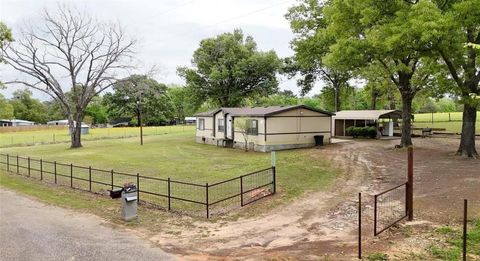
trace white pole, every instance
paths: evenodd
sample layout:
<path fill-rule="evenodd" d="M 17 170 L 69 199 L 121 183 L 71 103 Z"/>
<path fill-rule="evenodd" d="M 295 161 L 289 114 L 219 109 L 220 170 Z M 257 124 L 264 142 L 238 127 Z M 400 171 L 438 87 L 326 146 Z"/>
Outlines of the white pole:
<path fill-rule="evenodd" d="M 276 165 L 276 156 L 275 151 L 271 151 L 271 163 L 272 167 L 275 167 Z"/>

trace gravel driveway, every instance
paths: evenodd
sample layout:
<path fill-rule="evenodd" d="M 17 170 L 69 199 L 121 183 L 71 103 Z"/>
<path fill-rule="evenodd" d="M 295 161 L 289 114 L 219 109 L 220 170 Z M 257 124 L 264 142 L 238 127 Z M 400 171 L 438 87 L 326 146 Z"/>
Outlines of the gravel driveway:
<path fill-rule="evenodd" d="M 115 229 L 105 226 L 100 218 L 92 215 L 84 214 L 40 203 L 0 187 L 0 256 L 2 260 L 173 260 L 174 258 L 160 249 L 150 244 L 146 241 L 121 229 Z"/>

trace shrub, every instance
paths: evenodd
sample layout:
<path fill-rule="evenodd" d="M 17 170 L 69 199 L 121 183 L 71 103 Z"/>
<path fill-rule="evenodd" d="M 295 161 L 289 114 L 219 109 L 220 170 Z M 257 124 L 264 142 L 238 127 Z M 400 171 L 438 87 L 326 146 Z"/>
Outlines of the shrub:
<path fill-rule="evenodd" d="M 347 136 L 351 136 L 355 138 L 359 137 L 363 137 L 376 138 L 377 134 L 377 130 L 376 127 L 357 127 L 351 126 L 346 129 L 346 134 Z"/>

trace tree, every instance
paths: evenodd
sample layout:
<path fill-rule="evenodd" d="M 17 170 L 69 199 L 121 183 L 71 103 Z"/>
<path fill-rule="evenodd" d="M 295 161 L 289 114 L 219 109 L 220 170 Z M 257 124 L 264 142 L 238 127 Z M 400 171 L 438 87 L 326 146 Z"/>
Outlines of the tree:
<path fill-rule="evenodd" d="M 402 106 L 402 134 L 400 146 L 404 147 L 412 145 L 411 134 L 411 126 L 412 102 L 417 92 L 428 86 L 432 78 L 428 70 L 428 57 L 432 52 L 432 43 L 438 41 L 436 33 L 442 29 L 441 24 L 432 23 L 431 19 L 439 17 L 435 5 L 427 1 L 407 1 L 403 0 L 385 1 L 368 0 L 364 1 L 346 0 L 332 0 L 324 10 L 326 20 L 328 25 L 327 30 L 330 34 L 335 36 L 335 43 L 330 46 L 330 52 L 325 59 L 326 63 L 335 68 L 358 68 L 374 64 L 383 68 L 385 77 L 391 80 L 401 94 Z"/>
<path fill-rule="evenodd" d="M 138 125 L 140 122 L 140 117 L 143 116 L 144 123 L 148 125 L 158 124 L 171 119 L 170 102 L 166 94 L 167 90 L 167 86 L 159 83 L 155 80 L 145 75 L 133 75 L 123 79 L 122 79 L 113 86 L 114 93 L 105 94 L 104 98 L 108 108 L 109 116 L 114 117 L 135 116 Z"/>
<path fill-rule="evenodd" d="M 170 86 L 167 91 L 168 98 L 172 107 L 173 114 L 177 120 L 184 121 L 185 117 L 193 115 L 201 105 L 198 100 L 194 99 L 192 94 L 191 89 L 179 86 Z"/>
<path fill-rule="evenodd" d="M 27 89 L 24 90 L 18 90 L 13 93 L 13 97 L 10 102 L 13 108 L 14 118 L 19 119 L 31 121 L 39 123 L 47 123 L 47 108 L 40 100 L 32 98 L 32 92 Z"/>
<path fill-rule="evenodd" d="M 273 93 L 277 90 L 278 83 L 276 77 L 280 67 L 281 63 L 274 51 L 264 52 L 258 51 L 256 43 L 251 36 L 245 37 L 241 30 L 236 30 L 232 33 L 225 33 L 213 38 L 204 39 L 200 43 L 200 47 L 194 52 L 192 62 L 193 68 L 182 67 L 178 68 L 178 74 L 185 79 L 188 88 L 191 88 L 196 98 L 200 100 L 204 100 L 209 99 L 218 106 L 225 107 L 230 107 L 239 106 L 245 98 L 260 94 L 265 95 Z"/>
<path fill-rule="evenodd" d="M 5 97 L 1 94 L 0 95 L 0 119 L 13 119 L 14 117 L 14 111 L 13 107 Z"/>
<path fill-rule="evenodd" d="M 22 74 L 25 79 L 8 81 L 7 84 L 22 84 L 28 87 L 45 93 L 60 103 L 62 110 L 68 119 L 71 136 L 71 148 L 81 147 L 81 123 L 85 115 L 87 106 L 94 97 L 111 86 L 117 81 L 122 70 L 131 68 L 132 49 L 135 41 L 128 39 L 120 25 L 100 23 L 88 15 L 67 7 L 60 5 L 54 14 L 47 10 L 43 12 L 42 21 L 34 25 L 26 26 L 20 39 L 10 44 L 6 44 L 2 49 L 2 54 L 7 63 Z M 65 93 L 69 88 L 73 95 L 74 105 L 71 105 Z"/>
<path fill-rule="evenodd" d="M 299 101 L 298 97 L 294 95 L 292 91 L 286 90 L 267 96 L 253 97 L 247 100 L 246 101 L 245 105 L 254 107 L 255 106 L 279 106 L 284 105 L 282 106 L 291 105 L 297 105 Z"/>
<path fill-rule="evenodd" d="M 13 41 L 13 37 L 11 31 L 4 23 L 0 22 L 0 49 L 1 49 L 9 42 Z M 2 63 L 4 62 L 3 57 L 3 55 L 1 55 L 0 58 L 0 63 Z"/>
<path fill-rule="evenodd" d="M 92 121 L 91 123 L 94 125 L 101 124 L 105 124 L 108 122 L 108 118 L 107 107 L 103 104 L 103 100 L 102 97 L 98 96 L 94 97 L 87 107 L 86 110 L 85 115 L 91 117 Z"/>
<path fill-rule="evenodd" d="M 244 147 L 246 153 L 248 150 L 248 145 L 250 133 L 251 125 L 253 121 L 243 117 L 241 117 L 235 119 L 235 128 L 241 133 L 243 138 L 244 138 Z"/>
<path fill-rule="evenodd" d="M 347 70 L 330 67 L 324 63 L 324 57 L 329 51 L 329 46 L 334 43 L 334 38 L 326 30 L 326 23 L 323 12 L 324 6 L 317 0 L 302 0 L 300 4 L 290 8 L 285 18 L 290 21 L 291 28 L 295 35 L 295 39 L 291 42 L 291 46 L 295 53 L 294 57 L 286 60 L 286 64 L 285 71 L 292 77 L 298 73 L 301 75 L 301 79 L 297 81 L 302 90 L 302 94 L 308 93 L 313 87 L 315 82 L 320 79 L 327 83 L 327 86 L 333 90 L 333 96 L 334 110 L 337 111 L 341 110 L 341 92 L 348 88 L 348 80 L 352 78 L 351 72 Z"/>
<path fill-rule="evenodd" d="M 432 20 L 433 22 L 446 24 L 447 29 L 440 31 L 443 35 L 440 42 L 437 46 L 437 51 L 456 86 L 452 92 L 462 98 L 460 102 L 464 104 L 462 130 L 460 144 L 456 154 L 470 157 L 479 157 L 475 147 L 475 135 L 477 112 L 479 105 L 478 99 L 472 98 L 480 94 L 480 48 L 477 47 L 480 42 L 480 4 L 478 0 L 466 0 L 462 1 L 456 0 L 449 1 L 437 0 L 436 2 L 441 14 L 436 20 Z"/>

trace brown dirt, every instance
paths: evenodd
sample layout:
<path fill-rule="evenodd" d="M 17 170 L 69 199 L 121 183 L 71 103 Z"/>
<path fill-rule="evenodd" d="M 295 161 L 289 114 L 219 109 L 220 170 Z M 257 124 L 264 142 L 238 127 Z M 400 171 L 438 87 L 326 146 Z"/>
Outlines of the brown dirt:
<path fill-rule="evenodd" d="M 422 252 L 429 240 L 420 236 L 423 230 L 437 224 L 445 224 L 455 222 L 461 217 L 464 197 L 472 200 L 471 216 L 480 216 L 480 160 L 466 159 L 452 155 L 458 144 L 458 139 L 440 138 L 414 139 L 415 146 L 414 159 L 414 191 L 415 221 L 408 224 L 409 228 L 397 226 L 376 238 L 372 238 L 373 194 L 406 181 L 406 149 L 393 149 L 398 140 L 352 140 L 331 145 L 321 149 L 311 149 L 314 157 L 330 159 L 344 171 L 345 175 L 339 177 L 330 190 L 310 193 L 284 206 L 279 207 L 254 218 L 241 218 L 235 221 L 221 221 L 214 223 L 197 220 L 189 231 L 181 230 L 176 233 L 162 233 L 149 236 L 150 240 L 184 255 L 185 259 L 202 260 L 229 260 L 233 259 L 252 260 L 317 260 L 321 259 L 348 260 L 356 257 L 357 205 L 357 193 L 361 191 L 363 196 L 365 252 L 384 251 L 400 256 L 404 253 Z"/>

